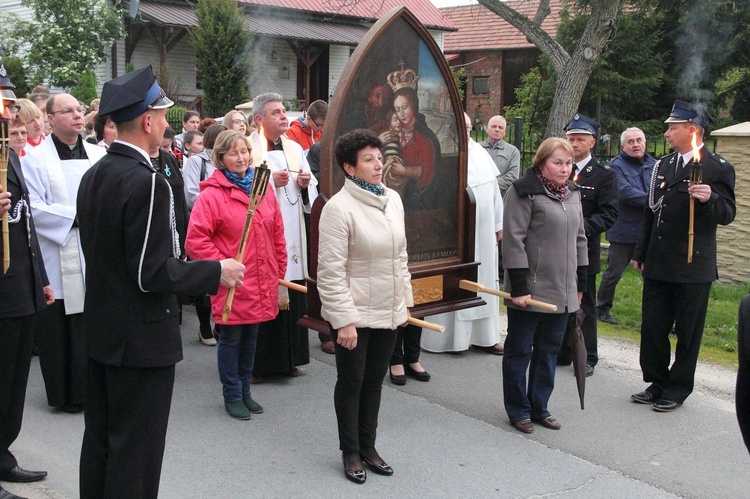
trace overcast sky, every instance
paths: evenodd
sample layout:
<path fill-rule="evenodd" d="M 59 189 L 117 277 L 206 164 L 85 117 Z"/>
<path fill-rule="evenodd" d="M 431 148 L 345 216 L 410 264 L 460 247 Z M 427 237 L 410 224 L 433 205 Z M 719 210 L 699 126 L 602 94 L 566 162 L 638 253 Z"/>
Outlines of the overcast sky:
<path fill-rule="evenodd" d="M 476 4 L 476 0 L 430 0 L 436 7 L 440 8 L 452 6 L 463 5 Z"/>

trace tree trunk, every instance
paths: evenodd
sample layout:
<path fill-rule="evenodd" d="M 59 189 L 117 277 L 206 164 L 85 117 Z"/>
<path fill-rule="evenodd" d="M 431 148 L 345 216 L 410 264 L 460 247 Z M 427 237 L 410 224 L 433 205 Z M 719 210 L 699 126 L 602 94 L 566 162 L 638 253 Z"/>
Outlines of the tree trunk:
<path fill-rule="evenodd" d="M 546 17 L 542 4 L 533 21 L 499 0 L 478 0 L 479 3 L 504 19 L 524 34 L 542 52 L 549 57 L 557 75 L 556 89 L 548 123 L 545 132 L 545 136 L 564 136 L 563 128 L 577 110 L 591 73 L 606 45 L 617 15 L 621 8 L 621 0 L 598 0 L 591 3 L 591 12 L 587 25 L 578 45 L 572 54 L 568 54 L 550 35 L 541 29 L 541 21 Z"/>

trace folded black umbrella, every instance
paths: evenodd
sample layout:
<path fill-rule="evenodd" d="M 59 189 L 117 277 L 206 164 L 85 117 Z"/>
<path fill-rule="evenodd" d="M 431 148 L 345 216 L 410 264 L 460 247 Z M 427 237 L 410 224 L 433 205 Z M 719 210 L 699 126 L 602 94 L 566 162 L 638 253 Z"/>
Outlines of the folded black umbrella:
<path fill-rule="evenodd" d="M 585 314 L 581 308 L 577 311 L 570 314 L 565 337 L 569 339 L 574 370 L 579 396 L 581 409 L 584 410 L 584 403 L 587 357 L 587 352 L 582 333 L 581 327 Z"/>

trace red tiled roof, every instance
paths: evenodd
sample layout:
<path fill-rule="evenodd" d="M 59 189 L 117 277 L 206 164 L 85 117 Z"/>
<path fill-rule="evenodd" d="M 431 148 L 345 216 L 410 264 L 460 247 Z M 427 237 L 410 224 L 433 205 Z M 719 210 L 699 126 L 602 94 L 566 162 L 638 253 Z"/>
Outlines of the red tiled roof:
<path fill-rule="evenodd" d="M 521 32 L 493 12 L 479 5 L 449 7 L 440 9 L 445 16 L 459 31 L 444 33 L 444 53 L 474 50 L 495 49 L 511 49 L 528 48 L 533 46 Z M 542 28 L 554 38 L 560 21 L 560 12 L 563 7 L 563 2 L 556 0 L 550 0 L 550 6 L 551 12 L 542 23 Z M 510 6 L 528 17 L 533 18 L 538 7 L 538 0 L 517 0 L 505 2 Z"/>
<path fill-rule="evenodd" d="M 425 26 L 447 30 L 455 29 L 452 23 L 428 0 L 359 0 L 355 1 L 347 0 L 240 0 L 242 4 L 275 7 L 320 14 L 336 15 L 366 19 L 378 19 L 396 7 L 406 6 Z"/>

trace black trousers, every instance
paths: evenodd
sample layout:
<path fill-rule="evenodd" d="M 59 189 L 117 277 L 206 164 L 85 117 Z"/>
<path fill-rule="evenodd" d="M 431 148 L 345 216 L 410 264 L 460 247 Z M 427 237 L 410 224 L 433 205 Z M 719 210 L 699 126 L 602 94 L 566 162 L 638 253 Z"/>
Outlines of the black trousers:
<path fill-rule="evenodd" d="M 738 317 L 738 367 L 736 387 L 736 411 L 738 421 L 745 445 L 750 452 L 750 293 L 742 299 L 739 310 Z"/>
<path fill-rule="evenodd" d="M 358 337 L 356 349 L 349 350 L 336 343 L 337 331 L 333 332 L 337 372 L 337 380 L 334 392 L 334 403 L 336 412 L 341 452 L 358 453 L 362 449 L 369 449 L 375 446 L 383 379 L 388 369 L 388 363 L 393 353 L 396 336 L 396 330 L 361 328 L 357 328 Z"/>
<path fill-rule="evenodd" d="M 171 404 L 175 371 L 175 365 L 155 368 L 136 368 L 105 365 L 89 359 L 87 395 L 85 409 L 85 426 L 80 464 L 80 495 L 81 499 L 108 498 L 156 498 L 158 494 L 167 427 Z"/>
<path fill-rule="evenodd" d="M 603 274 L 597 297 L 597 308 L 603 310 L 609 310 L 612 308 L 616 287 L 623 273 L 632 259 L 635 249 L 635 244 L 611 242 L 608 254 L 608 267 Z"/>
<path fill-rule="evenodd" d="M 421 337 L 422 333 L 422 328 L 409 323 L 407 326 L 399 326 L 397 329 L 396 341 L 393 353 L 390 361 L 390 365 L 410 364 L 419 362 Z"/>
<path fill-rule="evenodd" d="M 585 317 L 581 325 L 581 328 L 587 352 L 587 365 L 595 366 L 598 362 L 597 335 L 596 288 L 596 274 L 588 274 L 587 289 L 583 294 L 580 307 L 585 312 Z M 558 357 L 558 365 L 568 365 L 572 362 L 571 343 L 567 330 Z"/>
<path fill-rule="evenodd" d="M 64 300 L 57 300 L 39 313 L 36 328 L 36 337 L 39 350 L 40 365 L 44 380 L 49 405 L 55 407 L 71 404 L 83 405 L 85 398 L 86 375 L 88 359 L 86 352 L 83 322 L 83 314 L 65 315 Z"/>
<path fill-rule="evenodd" d="M 701 343 L 710 291 L 712 283 L 689 284 L 669 282 L 645 278 L 643 289 L 640 361 L 644 381 L 652 384 L 646 390 L 658 397 L 670 398 L 680 404 L 693 392 L 695 371 Z M 677 340 L 675 359 L 670 368 L 671 355 L 669 334 L 674 323 Z"/>
<path fill-rule="evenodd" d="M 36 315 L 29 315 L 24 317 L 0 319 L 0 471 L 7 471 L 18 465 L 15 457 L 10 453 L 9 449 L 18 436 L 21 428 L 30 363 L 32 355 L 34 326 Z"/>

